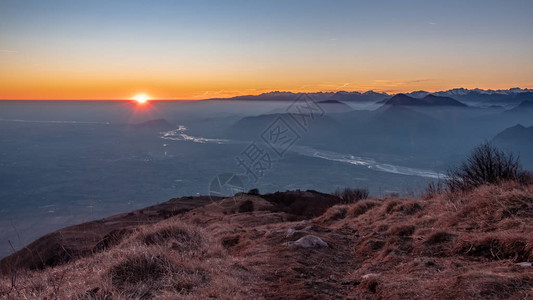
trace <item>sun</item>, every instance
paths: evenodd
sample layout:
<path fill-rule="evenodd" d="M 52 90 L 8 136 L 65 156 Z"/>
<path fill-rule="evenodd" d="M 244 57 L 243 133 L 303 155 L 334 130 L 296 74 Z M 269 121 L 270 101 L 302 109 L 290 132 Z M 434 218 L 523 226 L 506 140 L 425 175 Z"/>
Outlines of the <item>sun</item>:
<path fill-rule="evenodd" d="M 134 100 L 138 103 L 140 104 L 144 104 L 148 101 L 150 100 L 149 96 L 145 94 L 138 94 L 134 96 L 133 99 Z"/>

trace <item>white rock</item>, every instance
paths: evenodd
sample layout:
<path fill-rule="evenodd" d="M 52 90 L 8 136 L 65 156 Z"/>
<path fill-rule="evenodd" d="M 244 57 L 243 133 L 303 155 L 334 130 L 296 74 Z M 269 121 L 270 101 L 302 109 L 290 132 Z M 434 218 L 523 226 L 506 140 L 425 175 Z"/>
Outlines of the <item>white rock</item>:
<path fill-rule="evenodd" d="M 379 274 L 375 273 L 368 273 L 370 274 L 366 274 L 361 277 L 364 279 L 368 279 L 370 278 L 379 276 Z"/>
<path fill-rule="evenodd" d="M 295 241 L 286 243 L 285 242 L 286 245 L 291 246 L 299 246 L 304 248 L 325 247 L 329 247 L 329 245 L 319 237 L 312 235 L 307 235 Z"/>
<path fill-rule="evenodd" d="M 305 227 L 307 225 L 312 223 L 312 221 L 310 220 L 304 220 L 300 221 L 299 223 L 297 223 L 295 227 L 300 229 Z"/>
<path fill-rule="evenodd" d="M 295 229 L 291 228 L 290 228 L 286 231 L 285 236 L 288 237 L 289 237 L 293 235 L 295 231 Z"/>
<path fill-rule="evenodd" d="M 516 263 L 516 265 L 524 268 L 528 268 L 532 267 L 532 263 L 530 262 L 518 262 L 520 263 Z"/>

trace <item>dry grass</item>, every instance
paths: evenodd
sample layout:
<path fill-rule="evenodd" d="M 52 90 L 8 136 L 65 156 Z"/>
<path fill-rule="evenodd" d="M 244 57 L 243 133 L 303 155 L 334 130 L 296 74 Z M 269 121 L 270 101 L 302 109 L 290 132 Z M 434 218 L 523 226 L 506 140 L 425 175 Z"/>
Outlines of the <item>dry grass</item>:
<path fill-rule="evenodd" d="M 382 204 L 380 201 L 372 200 L 364 200 L 357 203 L 351 207 L 350 212 L 349 211 L 350 216 L 357 217 L 364 214 L 365 213 L 369 210 L 373 208 Z"/>
<path fill-rule="evenodd" d="M 139 227 L 116 244 L 91 256 L 41 271 L 27 271 L 17 274 L 15 287 L 11 287 L 11 278 L 0 278 L 0 298 L 49 299 L 197 299 L 215 298 L 230 299 L 270 298 L 299 299 L 303 298 L 408 299 L 527 299 L 533 298 L 533 268 L 524 268 L 514 263 L 533 260 L 533 186 L 508 182 L 459 192 L 441 191 L 424 200 L 394 197 L 362 200 L 352 204 L 331 206 L 325 213 L 311 220 L 300 221 L 285 212 L 274 211 L 259 196 L 248 196 L 236 202 L 231 198 L 226 203 L 209 205 L 152 225 Z M 291 246 L 286 244 L 308 234 L 318 236 L 328 243 L 329 247 L 308 249 Z M 238 209 L 245 203 L 245 209 Z"/>
<path fill-rule="evenodd" d="M 0 298 L 5 299 L 153 299 L 171 299 L 180 298 L 203 299 L 218 295 L 226 294 L 238 299 L 250 294 L 241 279 L 248 276 L 244 270 L 235 267 L 221 246 L 202 230 L 172 219 L 162 223 L 143 227 L 113 248 L 65 265 L 38 271 L 19 274 L 15 289 L 9 288 L 2 280 L 0 284 Z"/>
<path fill-rule="evenodd" d="M 447 298 L 473 299 L 477 298 L 506 299 L 526 299 L 533 296 L 533 268 L 526 269 L 515 266 L 516 262 L 533 261 L 533 186 L 525 186 L 519 183 L 507 182 L 496 185 L 483 186 L 468 192 L 451 192 L 441 191 L 423 201 L 412 199 L 386 199 L 357 218 L 342 220 L 342 226 L 356 228 L 361 237 L 354 248 L 355 256 L 363 258 L 361 266 L 351 275 L 363 283 L 355 289 L 354 295 L 366 295 L 378 298 Z M 372 273 L 379 274 L 363 281 L 363 276 Z"/>

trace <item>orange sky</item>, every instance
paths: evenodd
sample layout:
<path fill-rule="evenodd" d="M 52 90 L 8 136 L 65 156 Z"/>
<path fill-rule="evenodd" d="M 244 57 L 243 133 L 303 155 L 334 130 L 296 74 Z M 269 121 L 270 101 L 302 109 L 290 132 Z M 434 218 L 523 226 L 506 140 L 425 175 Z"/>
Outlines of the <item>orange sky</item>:
<path fill-rule="evenodd" d="M 533 78 L 530 71 L 513 64 L 503 65 L 477 63 L 473 62 L 466 66 L 454 65 L 452 60 L 447 66 L 438 66 L 439 62 L 426 63 L 427 67 L 421 68 L 408 61 L 402 60 L 381 65 L 373 62 L 367 62 L 366 66 L 357 60 L 345 62 L 345 66 L 341 66 L 342 62 L 331 62 L 327 65 L 311 64 L 306 61 L 282 64 L 268 63 L 258 66 L 254 63 L 250 66 L 231 66 L 225 63 L 211 62 L 210 65 L 175 68 L 171 66 L 160 65 L 155 61 L 147 61 L 132 66 L 129 61 L 115 61 L 99 62 L 96 66 L 90 61 L 74 61 L 64 65 L 44 60 L 37 64 L 29 63 L 22 54 L 12 53 L 0 57 L 3 65 L 0 75 L 0 99 L 131 99 L 135 94 L 144 93 L 155 99 L 199 99 L 261 93 L 275 90 L 301 92 L 347 90 L 365 91 L 370 90 L 383 91 L 391 93 L 419 90 L 436 91 L 459 87 L 493 89 L 505 89 L 513 87 L 532 88 L 533 84 L 526 78 Z M 22 58 L 7 58 L 18 55 Z"/>
<path fill-rule="evenodd" d="M 117 59 L 81 55 L 67 58 L 60 54 L 51 53 L 40 58 L 32 57 L 32 52 L 0 53 L 0 99 L 129 99 L 137 93 L 144 93 L 155 99 L 199 99 L 261 93 L 275 90 L 299 92 L 344 90 L 357 91 L 375 90 L 392 93 L 419 90 L 436 91 L 459 87 L 493 89 L 505 89 L 513 87 L 533 88 L 533 73 L 530 68 L 523 68 L 523 62 L 503 59 L 488 61 L 481 59 L 466 61 L 462 58 L 439 59 L 418 63 L 416 58 L 399 55 L 392 57 L 374 58 L 367 53 L 362 53 L 360 57 L 321 57 L 328 62 L 317 61 L 313 57 L 271 58 L 258 56 L 256 61 L 236 61 L 223 56 L 206 61 L 202 58 L 197 62 L 178 57 L 161 62 L 158 57 L 144 57 Z"/>
<path fill-rule="evenodd" d="M 0 99 L 131 99 L 135 94 L 144 93 L 155 99 L 199 99 L 261 93 L 275 90 L 300 92 L 345 90 L 352 91 L 376 90 L 392 93 L 419 90 L 436 91 L 460 87 L 491 89 L 505 89 L 513 87 L 533 88 L 533 21 L 529 13 L 533 8 L 532 1 L 518 1 L 512 5 L 496 1 L 485 1 L 480 5 L 466 1 L 430 1 L 414 0 L 409 2 L 389 1 L 386 5 L 361 1 L 312 1 L 308 2 L 262 1 L 242 3 L 230 1 L 223 6 L 218 1 L 196 2 L 164 2 L 128 1 L 128 5 L 95 1 L 47 2 L 30 0 L 0 1 Z"/>

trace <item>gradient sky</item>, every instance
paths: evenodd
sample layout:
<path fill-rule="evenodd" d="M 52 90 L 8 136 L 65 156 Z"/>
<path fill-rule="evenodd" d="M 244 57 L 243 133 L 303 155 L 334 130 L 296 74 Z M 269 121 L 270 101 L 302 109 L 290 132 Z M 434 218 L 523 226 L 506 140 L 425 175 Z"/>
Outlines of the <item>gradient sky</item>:
<path fill-rule="evenodd" d="M 141 92 L 160 99 L 194 99 L 259 93 L 272 90 L 307 91 L 350 90 L 370 90 L 399 92 L 423 89 L 431 91 L 460 87 L 497 89 L 514 87 L 533 88 L 533 1 L 493 1 L 489 0 L 433 1 L 212 1 L 113 1 L 77 0 L 51 1 L 0 0 L 0 99 L 127 99 Z"/>

